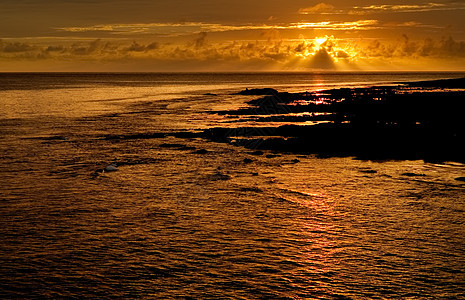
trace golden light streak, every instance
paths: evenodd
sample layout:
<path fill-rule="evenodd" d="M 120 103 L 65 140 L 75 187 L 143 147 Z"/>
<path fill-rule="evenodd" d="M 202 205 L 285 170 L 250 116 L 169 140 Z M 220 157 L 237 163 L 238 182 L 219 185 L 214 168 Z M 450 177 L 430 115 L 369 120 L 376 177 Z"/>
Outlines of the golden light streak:
<path fill-rule="evenodd" d="M 188 33 L 211 32 L 223 32 L 227 31 L 250 30 L 284 29 L 286 29 L 286 26 L 258 25 L 226 25 L 213 23 L 193 22 L 186 22 L 182 23 L 146 23 L 124 24 L 105 24 L 83 27 L 68 27 L 56 28 L 57 30 L 69 32 L 82 32 L 101 31 L 110 32 L 114 34 L 123 33 L 129 34 L 138 33 L 159 33 L 163 34 L 178 33 L 186 34 Z"/>
<path fill-rule="evenodd" d="M 308 29 L 317 29 L 340 30 L 363 30 L 378 29 L 377 25 L 379 20 L 360 20 L 353 22 L 330 22 L 330 21 L 314 23 L 294 23 L 289 26 L 289 28 Z"/>
<path fill-rule="evenodd" d="M 348 14 L 359 14 L 361 15 L 371 13 L 381 13 L 398 12 L 402 13 L 407 12 L 420 12 L 443 11 L 460 10 L 465 9 L 465 3 L 455 3 L 451 2 L 446 4 L 442 3 L 431 3 L 415 5 L 416 4 L 406 4 L 398 5 L 386 4 L 380 5 L 358 6 L 354 6 L 352 10 Z"/>
<path fill-rule="evenodd" d="M 331 21 L 317 22 L 308 22 L 292 23 L 288 25 L 228 25 L 213 23 L 192 22 L 178 23 L 146 23 L 124 24 L 104 24 L 82 27 L 66 27 L 56 28 L 57 30 L 74 33 L 91 32 L 108 32 L 112 34 L 151 34 L 155 33 L 162 34 L 189 34 L 203 32 L 222 32 L 233 31 L 256 30 L 266 30 L 307 29 L 338 30 L 362 30 L 377 29 L 378 20 L 360 20 L 351 22 L 335 22 Z"/>

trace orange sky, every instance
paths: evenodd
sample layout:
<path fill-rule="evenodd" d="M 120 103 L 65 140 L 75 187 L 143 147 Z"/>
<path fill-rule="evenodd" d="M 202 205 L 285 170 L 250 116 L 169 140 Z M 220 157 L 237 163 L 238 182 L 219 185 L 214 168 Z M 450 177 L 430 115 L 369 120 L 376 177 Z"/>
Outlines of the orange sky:
<path fill-rule="evenodd" d="M 399 71 L 420 70 L 426 71 L 465 70 L 465 1 L 353 1 L 247 0 L 181 0 L 159 1 L 137 0 L 3 0 L 0 9 L 0 71 L 254 71 L 300 71 L 323 70 Z"/>

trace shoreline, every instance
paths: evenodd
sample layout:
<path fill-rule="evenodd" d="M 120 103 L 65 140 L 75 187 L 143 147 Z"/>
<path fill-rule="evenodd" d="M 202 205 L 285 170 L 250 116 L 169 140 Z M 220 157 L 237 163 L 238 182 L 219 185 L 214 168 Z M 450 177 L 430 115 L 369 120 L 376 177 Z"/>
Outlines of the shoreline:
<path fill-rule="evenodd" d="M 257 123 L 284 122 L 289 124 L 278 126 L 246 126 L 234 128 L 218 127 L 205 130 L 197 136 L 216 142 L 223 142 L 252 149 L 281 152 L 315 154 L 320 157 L 347 156 L 371 160 L 401 160 L 422 159 L 426 161 L 450 161 L 465 162 L 465 148 L 462 141 L 465 140 L 465 128 L 463 112 L 465 111 L 465 78 L 414 82 L 407 82 L 391 86 L 374 86 L 366 88 L 343 88 L 301 93 L 282 93 L 272 88 L 254 89 L 246 89 L 237 94 L 262 97 L 247 102 L 249 106 L 237 110 L 215 111 L 210 113 L 227 116 L 231 122 L 248 122 Z M 314 122 L 314 125 L 296 125 L 303 122 Z"/>
<path fill-rule="evenodd" d="M 315 155 L 320 158 L 339 157 L 353 157 L 357 159 L 377 161 L 400 160 L 420 160 L 437 163 L 450 161 L 454 162 L 465 163 L 465 125 L 463 113 L 465 109 L 465 78 L 410 82 L 394 85 L 384 85 L 365 87 L 341 88 L 299 93 L 280 92 L 272 88 L 254 88 L 236 92 L 235 95 L 251 96 L 247 106 L 233 110 L 208 111 L 204 113 L 224 116 L 224 124 L 245 124 L 241 126 L 215 126 L 205 129 L 186 129 L 178 131 L 106 135 L 102 139 L 113 140 L 151 139 L 171 136 L 182 139 L 191 139 L 200 138 L 212 142 L 225 143 L 251 150 L 265 150 L 280 153 Z"/>

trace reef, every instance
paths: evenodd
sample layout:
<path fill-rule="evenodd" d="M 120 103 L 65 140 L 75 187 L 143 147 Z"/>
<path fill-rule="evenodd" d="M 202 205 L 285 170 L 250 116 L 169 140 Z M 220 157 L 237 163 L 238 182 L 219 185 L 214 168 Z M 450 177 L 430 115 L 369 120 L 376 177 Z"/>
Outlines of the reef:
<path fill-rule="evenodd" d="M 465 78 L 405 83 L 388 86 L 377 86 L 362 88 L 344 88 L 310 92 L 294 93 L 279 92 L 273 89 L 248 89 L 237 93 L 243 95 L 262 95 L 263 97 L 249 101 L 247 107 L 236 110 L 217 111 L 213 113 L 226 116 L 229 123 L 238 123 L 245 122 L 248 126 L 211 128 L 204 131 L 200 136 L 218 142 L 225 142 L 256 150 L 272 150 L 278 152 L 311 153 L 324 157 L 333 156 L 353 156 L 363 159 L 421 159 L 429 161 L 456 161 L 465 162 L 465 115 Z"/>

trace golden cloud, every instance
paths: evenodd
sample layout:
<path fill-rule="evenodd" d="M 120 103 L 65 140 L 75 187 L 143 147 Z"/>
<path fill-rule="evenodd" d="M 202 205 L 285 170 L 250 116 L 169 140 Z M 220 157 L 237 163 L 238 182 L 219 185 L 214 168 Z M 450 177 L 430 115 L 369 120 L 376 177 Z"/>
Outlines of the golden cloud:
<path fill-rule="evenodd" d="M 319 22 L 306 22 L 276 25 L 252 25 L 248 24 L 244 25 L 228 25 L 212 23 L 193 22 L 181 23 L 158 23 L 136 24 L 111 24 L 97 25 L 85 27 L 69 27 L 57 28 L 58 30 L 75 33 L 99 31 L 107 32 L 120 35 L 125 34 L 129 35 L 138 34 L 149 34 L 170 35 L 174 36 L 181 35 L 198 34 L 202 32 L 221 32 L 234 31 L 257 30 L 275 30 L 298 29 L 314 29 L 337 30 L 357 30 L 378 29 L 375 25 L 379 24 L 377 20 L 360 20 L 349 22 L 337 22 L 333 21 Z"/>
<path fill-rule="evenodd" d="M 169 67 L 170 63 L 182 67 L 182 62 L 215 65 L 226 65 L 238 67 L 250 67 L 257 64 L 261 66 L 280 66 L 285 69 L 337 69 L 342 66 L 356 66 L 359 62 L 404 60 L 419 61 L 430 59 L 447 59 L 465 67 L 465 42 L 457 41 L 452 38 L 437 40 L 432 39 L 414 40 L 404 35 L 394 42 L 390 42 L 379 40 L 342 40 L 329 36 L 312 39 L 287 40 L 269 39 L 265 41 L 224 42 L 220 43 L 208 42 L 208 33 L 201 33 L 189 42 L 182 44 L 161 43 L 156 41 L 143 42 L 139 41 L 125 42 L 106 41 L 99 39 L 91 41 L 82 41 L 67 45 L 54 44 L 50 45 L 41 45 L 16 42 L 0 41 L 0 58 L 3 62 L 10 61 L 24 61 L 33 62 L 38 61 L 59 63 L 64 62 L 86 62 L 95 65 L 101 64 L 110 65 L 115 63 L 142 62 L 159 63 Z"/>
<path fill-rule="evenodd" d="M 219 32 L 245 30 L 263 30 L 275 28 L 286 28 L 282 26 L 260 25 L 228 25 L 212 23 L 194 22 L 185 22 L 181 23 L 146 23 L 124 24 L 105 24 L 83 27 L 68 27 L 56 28 L 57 30 L 76 33 L 83 32 L 101 31 L 116 34 L 165 34 L 169 35 L 192 34 L 203 32 Z"/>
<path fill-rule="evenodd" d="M 333 12 L 335 8 L 333 5 L 324 3 L 320 3 L 313 6 L 299 9 L 298 13 L 303 14 L 325 14 Z"/>
<path fill-rule="evenodd" d="M 332 22 L 332 21 L 312 23 L 295 23 L 291 24 L 290 28 L 307 29 L 315 29 L 338 30 L 361 30 L 376 29 L 380 28 L 376 26 L 379 22 L 376 20 L 358 20 L 360 21 L 348 22 Z"/>
<path fill-rule="evenodd" d="M 364 14 L 374 13 L 405 12 L 418 12 L 439 11 L 450 10 L 465 9 L 465 3 L 450 3 L 446 4 L 442 3 L 426 3 L 428 4 L 412 5 L 393 5 L 389 4 L 364 6 L 360 7 L 356 6 L 348 13 L 353 14 Z"/>

